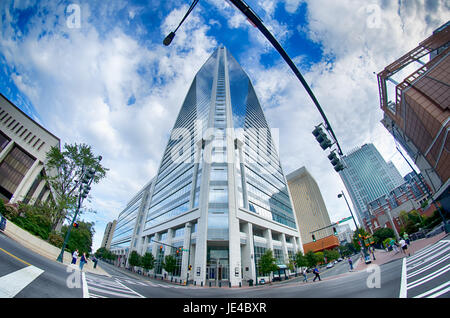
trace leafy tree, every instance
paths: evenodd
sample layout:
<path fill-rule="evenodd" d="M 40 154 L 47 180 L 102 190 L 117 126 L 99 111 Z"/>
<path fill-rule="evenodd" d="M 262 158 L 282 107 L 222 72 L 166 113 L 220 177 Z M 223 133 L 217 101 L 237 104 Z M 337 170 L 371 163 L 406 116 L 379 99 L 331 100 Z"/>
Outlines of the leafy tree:
<path fill-rule="evenodd" d="M 278 270 L 278 266 L 276 264 L 276 259 L 273 255 L 273 251 L 269 248 L 261 257 L 259 260 L 259 267 L 261 272 L 264 276 L 268 274 L 270 278 L 270 273 Z"/>
<path fill-rule="evenodd" d="M 172 255 L 166 255 L 162 264 L 163 269 L 170 274 L 173 275 L 177 265 L 176 264 L 176 258 Z"/>
<path fill-rule="evenodd" d="M 324 253 L 322 252 L 316 252 L 315 254 L 314 252 L 316 260 L 316 264 L 324 263 Z"/>
<path fill-rule="evenodd" d="M 309 250 L 305 255 L 307 265 L 309 268 L 313 267 L 317 265 L 318 261 L 316 257 L 316 256 L 312 250 Z"/>
<path fill-rule="evenodd" d="M 336 260 L 340 257 L 340 253 L 338 251 L 334 250 L 325 250 L 324 253 L 324 257 L 326 257 L 328 262 L 335 260 Z"/>
<path fill-rule="evenodd" d="M 93 182 L 98 183 L 101 179 L 105 177 L 107 169 L 100 164 L 98 159 L 92 152 L 91 146 L 84 144 L 75 144 L 71 145 L 65 144 L 62 151 L 57 147 L 53 146 L 46 154 L 47 161 L 46 166 L 47 171 L 53 171 L 56 173 L 49 175 L 43 177 L 51 186 L 55 195 L 54 208 L 51 216 L 52 224 L 52 230 L 55 230 L 60 223 L 61 225 L 65 218 L 71 219 L 76 208 L 77 202 L 78 191 L 84 171 L 83 168 L 87 169 L 91 168 L 96 169 L 96 173 Z"/>
<path fill-rule="evenodd" d="M 66 247 L 68 250 L 73 252 L 78 248 L 80 255 L 84 252 L 87 254 L 91 254 L 93 236 L 95 232 L 93 227 L 94 223 L 79 221 L 78 224 L 78 228 L 72 228 L 69 240 Z M 61 233 L 62 237 L 65 238 L 67 231 L 69 226 L 63 226 Z"/>
<path fill-rule="evenodd" d="M 142 262 L 141 266 L 147 271 L 148 271 L 154 268 L 155 260 L 155 259 L 152 253 L 146 252 L 142 258 Z"/>
<path fill-rule="evenodd" d="M 99 258 L 106 260 L 114 260 L 118 257 L 110 251 L 104 247 L 100 247 L 95 253 L 95 255 L 98 259 Z"/>
<path fill-rule="evenodd" d="M 396 236 L 392 228 L 381 228 L 379 229 L 378 229 L 373 233 L 373 237 L 375 242 L 375 244 L 380 245 L 385 239 Z"/>
<path fill-rule="evenodd" d="M 141 266 L 141 256 L 137 253 L 138 252 L 133 250 L 130 254 L 130 256 L 128 260 L 128 262 L 131 266 L 135 267 L 136 266 Z"/>
<path fill-rule="evenodd" d="M 306 258 L 301 251 L 298 251 L 295 255 L 295 260 L 297 267 L 307 267 L 308 265 L 307 259 Z"/>

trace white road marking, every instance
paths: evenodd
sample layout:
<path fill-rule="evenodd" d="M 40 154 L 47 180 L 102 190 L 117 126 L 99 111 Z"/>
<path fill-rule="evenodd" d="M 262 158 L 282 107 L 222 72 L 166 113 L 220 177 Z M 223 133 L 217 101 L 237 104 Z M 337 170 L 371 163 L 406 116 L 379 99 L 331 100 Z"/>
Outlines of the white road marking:
<path fill-rule="evenodd" d="M 406 258 L 403 258 L 402 266 L 401 281 L 400 291 L 399 298 L 406 298 L 407 296 L 407 282 L 406 263 Z"/>
<path fill-rule="evenodd" d="M 443 274 L 444 274 L 450 270 L 450 264 L 440 269 L 439 270 L 429 274 L 407 285 L 407 288 L 410 289 L 414 288 L 423 284 Z"/>
<path fill-rule="evenodd" d="M 438 291 L 450 285 L 450 282 L 447 282 L 443 284 L 434 288 L 414 297 L 415 298 L 422 298 L 427 296 L 431 298 L 434 298 L 445 293 L 450 290 L 450 287 L 447 288 L 439 292 Z"/>
<path fill-rule="evenodd" d="M 82 278 L 83 294 L 83 298 L 89 298 L 89 292 L 87 283 L 85 275 L 85 272 L 82 272 Z"/>
<path fill-rule="evenodd" d="M 0 298 L 11 298 L 18 294 L 22 290 L 26 287 L 44 272 L 43 270 L 31 265 L 29 266 L 11 273 L 4 276 L 0 277 Z"/>

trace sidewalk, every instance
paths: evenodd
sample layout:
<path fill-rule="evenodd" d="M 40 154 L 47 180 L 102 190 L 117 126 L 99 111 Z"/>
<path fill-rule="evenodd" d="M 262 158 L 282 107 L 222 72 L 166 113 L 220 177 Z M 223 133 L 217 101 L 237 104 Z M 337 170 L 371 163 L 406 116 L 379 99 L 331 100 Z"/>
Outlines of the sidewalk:
<path fill-rule="evenodd" d="M 360 259 L 358 260 L 358 264 L 355 264 L 354 270 L 357 271 L 365 270 L 368 266 L 372 264 L 381 265 L 397 259 L 400 259 L 406 256 L 413 256 L 417 252 L 425 247 L 435 243 L 447 236 L 445 232 L 439 234 L 432 237 L 411 241 L 406 254 L 403 253 L 399 247 L 399 252 L 391 251 L 387 252 L 384 250 L 375 249 L 375 256 L 376 260 L 373 260 L 372 255 L 371 256 L 372 263 L 366 265 L 365 262 Z"/>
<path fill-rule="evenodd" d="M 110 275 L 105 271 L 97 264 L 96 268 L 93 268 L 94 264 L 94 262 L 90 259 L 88 259 L 88 261 L 83 267 L 83 272 L 87 272 L 95 274 L 100 275 L 111 277 L 111 275 Z M 76 264 L 71 264 L 71 258 L 64 257 L 63 262 L 63 264 L 77 269 L 79 270 L 80 269 L 79 265 L 80 261 L 80 257 L 79 256 Z"/>

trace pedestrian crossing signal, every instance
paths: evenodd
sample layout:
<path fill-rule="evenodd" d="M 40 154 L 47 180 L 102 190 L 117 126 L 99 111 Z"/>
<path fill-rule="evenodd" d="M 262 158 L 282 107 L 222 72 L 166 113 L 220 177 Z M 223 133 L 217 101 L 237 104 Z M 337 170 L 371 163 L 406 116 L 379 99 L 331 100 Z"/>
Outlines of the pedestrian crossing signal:
<path fill-rule="evenodd" d="M 79 224 L 78 226 L 78 223 L 74 222 L 76 223 L 73 223 L 73 227 L 75 228 L 78 228 Z"/>
<path fill-rule="evenodd" d="M 316 241 L 315 235 L 312 235 L 312 238 L 313 242 L 317 242 Z"/>

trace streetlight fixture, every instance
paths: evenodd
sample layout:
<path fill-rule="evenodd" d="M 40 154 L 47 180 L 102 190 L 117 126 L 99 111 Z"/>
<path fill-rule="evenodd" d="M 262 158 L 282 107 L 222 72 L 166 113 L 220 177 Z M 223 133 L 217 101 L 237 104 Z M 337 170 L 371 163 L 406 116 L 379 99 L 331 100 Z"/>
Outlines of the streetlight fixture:
<path fill-rule="evenodd" d="M 66 234 L 64 242 L 57 260 L 62 263 L 65 249 L 70 237 L 71 230 L 74 226 L 77 217 L 83 201 L 87 196 L 91 188 L 91 184 L 94 179 L 96 172 L 98 168 L 98 164 L 95 169 L 91 168 L 87 169 L 83 166 L 83 174 L 81 180 L 79 189 L 78 202 L 77 208 L 73 218 Z M 99 163 L 102 159 L 102 155 L 97 158 Z"/>
<path fill-rule="evenodd" d="M 338 198 L 344 197 L 346 203 L 350 212 L 352 218 L 354 222 L 356 229 L 356 231 L 358 231 L 358 227 L 355 219 L 351 209 L 345 195 L 343 191 L 341 189 L 341 193 L 338 194 Z M 366 260 L 366 258 L 368 255 L 365 246 L 362 241 L 361 238 L 358 232 L 358 239 L 360 244 L 363 251 L 364 256 Z"/>
<path fill-rule="evenodd" d="M 265 26 L 262 21 L 250 7 L 242 0 L 229 0 L 229 2 L 233 3 L 266 38 L 280 54 L 300 81 L 315 105 L 324 120 L 326 130 L 329 131 L 336 144 L 339 154 L 343 155 L 342 151 L 332 128 L 324 112 L 314 94 L 301 73 L 282 47 L 275 38 Z M 194 0 L 189 9 L 176 29 L 172 32 L 164 39 L 163 44 L 167 46 L 171 43 L 175 35 L 175 33 L 196 5 L 199 0 Z"/>
<path fill-rule="evenodd" d="M 199 0 L 194 0 L 194 1 L 189 8 L 187 12 L 175 30 L 169 33 L 163 41 L 163 44 L 166 46 L 170 45 L 172 41 L 175 36 L 175 34 L 178 29 L 185 20 L 190 13 L 194 8 L 196 4 L 197 4 Z"/>

